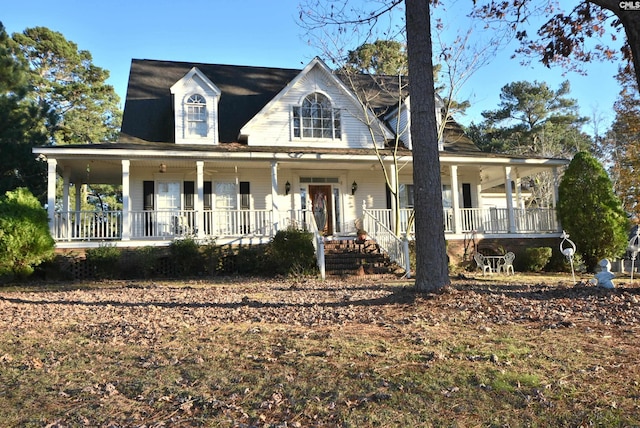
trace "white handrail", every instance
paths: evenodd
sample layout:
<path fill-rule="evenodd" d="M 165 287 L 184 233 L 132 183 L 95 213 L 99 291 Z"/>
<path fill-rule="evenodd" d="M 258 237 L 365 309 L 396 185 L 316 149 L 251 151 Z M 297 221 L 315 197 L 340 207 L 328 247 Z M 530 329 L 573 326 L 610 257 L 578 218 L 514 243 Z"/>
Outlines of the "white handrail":
<path fill-rule="evenodd" d="M 391 260 L 400 266 L 405 270 L 405 274 L 409 279 L 411 274 L 409 251 L 408 240 L 399 238 L 384 224 L 371 214 L 363 202 L 363 226 L 370 237 L 374 239 L 379 246 L 381 250 L 387 254 Z"/>

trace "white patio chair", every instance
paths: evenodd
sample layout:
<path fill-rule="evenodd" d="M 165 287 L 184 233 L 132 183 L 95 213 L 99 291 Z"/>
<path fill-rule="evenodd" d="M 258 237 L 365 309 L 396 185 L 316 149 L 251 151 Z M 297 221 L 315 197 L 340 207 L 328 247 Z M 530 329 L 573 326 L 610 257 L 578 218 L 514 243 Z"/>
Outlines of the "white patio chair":
<path fill-rule="evenodd" d="M 513 264 L 513 262 L 515 258 L 515 254 L 513 252 L 509 252 L 504 255 L 504 261 L 499 264 L 498 268 L 498 272 L 504 271 L 503 272 L 508 275 L 511 270 L 511 274 L 515 274 Z"/>
<path fill-rule="evenodd" d="M 483 271 L 483 276 L 485 275 L 488 270 L 491 275 L 493 273 L 492 268 L 492 267 L 489 260 L 484 257 L 481 253 L 475 253 L 474 255 L 474 259 L 477 264 L 477 267 L 482 269 Z"/>

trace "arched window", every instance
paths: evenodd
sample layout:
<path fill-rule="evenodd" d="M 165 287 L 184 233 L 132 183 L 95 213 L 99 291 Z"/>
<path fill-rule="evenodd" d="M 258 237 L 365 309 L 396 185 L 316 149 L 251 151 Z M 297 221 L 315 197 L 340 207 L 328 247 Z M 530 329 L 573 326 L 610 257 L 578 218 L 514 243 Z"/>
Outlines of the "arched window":
<path fill-rule="evenodd" d="M 304 99 L 301 106 L 295 106 L 293 112 L 293 129 L 295 138 L 316 138 L 341 139 L 341 134 L 340 113 L 339 109 L 333 108 L 330 101 L 325 95 L 316 92 L 309 95 Z"/>
<path fill-rule="evenodd" d="M 194 94 L 189 97 L 186 102 L 187 124 L 187 134 L 190 136 L 206 137 L 208 128 L 207 122 L 206 101 L 204 97 L 198 94 Z"/>

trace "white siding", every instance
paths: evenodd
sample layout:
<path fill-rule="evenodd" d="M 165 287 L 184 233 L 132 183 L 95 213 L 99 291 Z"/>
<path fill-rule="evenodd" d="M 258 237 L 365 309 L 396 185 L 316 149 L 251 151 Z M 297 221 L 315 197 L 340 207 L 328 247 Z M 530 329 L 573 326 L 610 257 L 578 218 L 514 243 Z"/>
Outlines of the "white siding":
<path fill-rule="evenodd" d="M 352 97 L 346 95 L 336 82 L 334 76 L 327 74 L 321 67 L 317 66 L 312 69 L 274 103 L 269 110 L 260 115 L 255 117 L 250 126 L 242 131 L 249 135 L 248 144 L 261 146 L 310 147 L 354 148 L 373 147 L 369 127 L 359 119 L 363 117 L 362 106 L 358 105 Z M 341 139 L 325 139 L 293 138 L 292 121 L 292 106 L 300 106 L 304 97 L 314 92 L 321 92 L 331 100 L 333 107 L 341 109 Z M 383 138 L 377 137 L 378 143 L 383 144 Z M 381 134 L 376 130 L 377 135 Z"/>

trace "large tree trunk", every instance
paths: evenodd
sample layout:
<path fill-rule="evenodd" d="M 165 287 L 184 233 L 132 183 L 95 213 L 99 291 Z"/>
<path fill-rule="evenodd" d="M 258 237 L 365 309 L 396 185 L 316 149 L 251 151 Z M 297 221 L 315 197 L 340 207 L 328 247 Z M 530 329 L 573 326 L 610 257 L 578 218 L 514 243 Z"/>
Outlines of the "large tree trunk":
<path fill-rule="evenodd" d="M 616 0 L 592 0 L 591 3 L 595 4 L 614 13 L 620 20 L 624 28 L 628 43 L 631 51 L 633 64 L 637 83 L 640 87 L 640 11 L 634 10 L 625 10 L 620 7 L 620 1 Z"/>
<path fill-rule="evenodd" d="M 433 73 L 429 2 L 425 0 L 405 0 L 407 42 L 411 105 L 411 133 L 413 152 L 414 197 L 416 242 L 416 289 L 422 292 L 435 291 L 450 283 L 445 243 L 439 153 L 437 141 L 437 126 L 435 112 L 435 97 Z"/>

